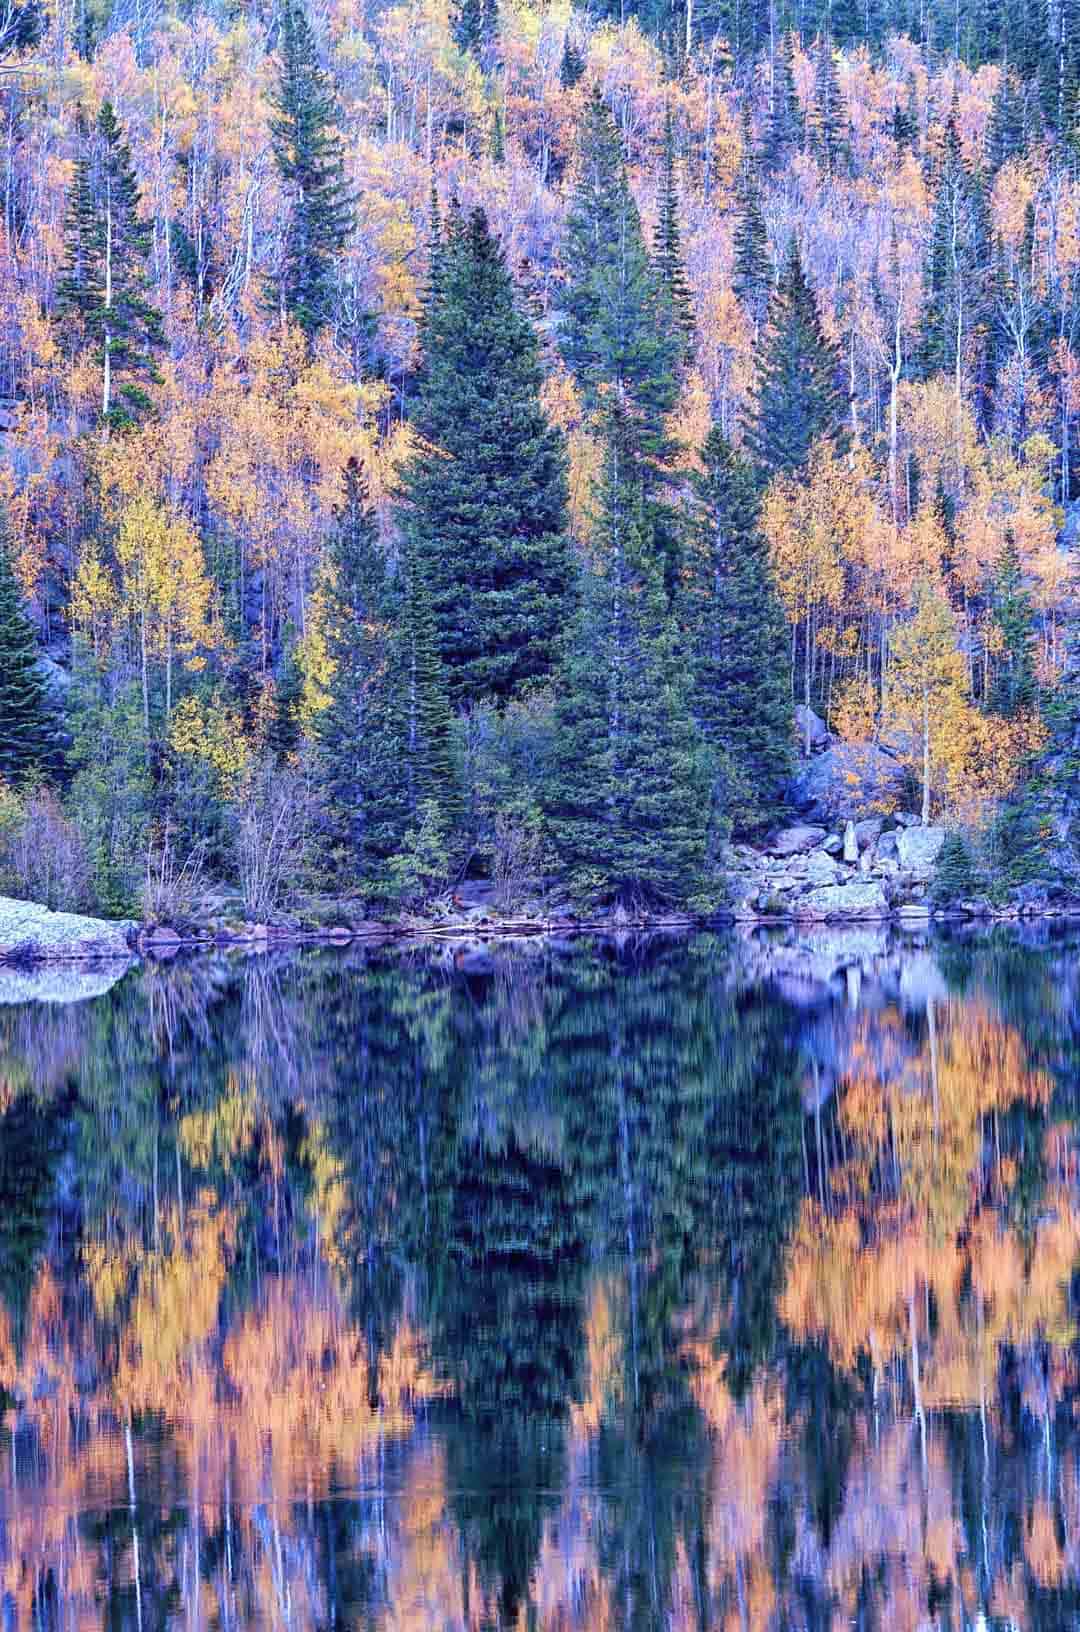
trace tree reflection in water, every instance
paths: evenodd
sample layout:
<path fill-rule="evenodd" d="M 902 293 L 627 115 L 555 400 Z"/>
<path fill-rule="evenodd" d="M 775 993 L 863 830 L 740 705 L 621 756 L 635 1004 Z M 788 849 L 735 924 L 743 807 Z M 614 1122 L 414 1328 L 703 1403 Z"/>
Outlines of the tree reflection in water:
<path fill-rule="evenodd" d="M 1080 1611 L 1075 1267 L 1080 1259 L 1076 1107 L 1080 959 L 1067 943 L 1029 949 L 1011 938 L 882 953 L 854 980 L 801 986 L 753 978 L 741 953 L 718 937 L 681 942 L 518 951 L 461 970 L 431 954 L 314 954 L 139 968 L 92 1002 L 0 1009 L 0 1601 L 13 1627 L 744 1628 L 1063 1626 Z"/>

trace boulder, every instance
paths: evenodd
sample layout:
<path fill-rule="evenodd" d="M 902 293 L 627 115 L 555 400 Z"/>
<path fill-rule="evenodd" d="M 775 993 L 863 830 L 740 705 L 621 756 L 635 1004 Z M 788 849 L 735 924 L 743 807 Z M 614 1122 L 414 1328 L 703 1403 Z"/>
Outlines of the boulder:
<path fill-rule="evenodd" d="M 0 956 L 20 963 L 101 957 L 131 959 L 131 939 L 138 928 L 133 922 L 121 920 L 108 921 L 70 913 L 54 912 L 42 904 L 0 897 Z"/>
<path fill-rule="evenodd" d="M 796 915 L 833 921 L 842 920 L 880 919 L 888 916 L 889 907 L 879 882 L 858 880 L 854 882 L 824 886 L 811 890 L 795 904 Z"/>
<path fill-rule="evenodd" d="M 910 873 L 915 880 L 928 881 L 933 875 L 946 836 L 944 827 L 904 827 L 899 833 L 897 840 L 897 855 L 901 870 Z"/>
<path fill-rule="evenodd" d="M 876 864 L 889 860 L 895 861 L 898 854 L 898 834 L 895 829 L 881 834 L 876 843 L 874 853 Z"/>
<path fill-rule="evenodd" d="M 799 704 L 794 711 L 796 729 L 800 749 L 805 752 L 808 744 L 811 752 L 827 747 L 829 740 L 829 733 L 825 724 L 816 713 L 805 705 Z"/>
<path fill-rule="evenodd" d="M 859 846 L 854 823 L 849 819 L 846 824 L 843 841 L 843 858 L 846 863 L 851 864 L 857 863 L 859 855 Z"/>
<path fill-rule="evenodd" d="M 827 836 L 827 831 L 824 827 L 804 824 L 797 824 L 781 830 L 772 838 L 767 847 L 773 855 L 784 857 L 797 855 L 816 849 Z"/>
<path fill-rule="evenodd" d="M 803 879 L 814 886 L 833 884 L 841 877 L 841 868 L 823 848 L 811 852 L 804 857 L 798 858 L 793 865 L 793 870 L 797 868 Z"/>
<path fill-rule="evenodd" d="M 903 798 L 907 784 L 907 774 L 900 764 L 872 744 L 838 742 L 805 762 L 794 779 L 790 789 L 793 802 L 813 820 L 829 822 L 848 816 L 856 820 L 882 814 L 894 808 Z"/>
<path fill-rule="evenodd" d="M 822 848 L 829 856 L 836 856 L 842 854 L 844 847 L 844 841 L 836 834 L 831 834 L 824 842 Z"/>
<path fill-rule="evenodd" d="M 882 817 L 874 817 L 855 822 L 854 827 L 856 839 L 860 849 L 864 849 L 877 841 L 882 834 L 884 823 Z"/>

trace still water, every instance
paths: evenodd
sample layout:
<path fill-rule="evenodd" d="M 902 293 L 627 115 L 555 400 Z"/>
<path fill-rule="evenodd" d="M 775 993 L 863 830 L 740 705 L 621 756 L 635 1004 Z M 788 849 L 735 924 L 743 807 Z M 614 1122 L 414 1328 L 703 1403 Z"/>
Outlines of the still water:
<path fill-rule="evenodd" d="M 0 976 L 0 1507 L 0 1627 L 7 1628 L 591 1628 L 797 1629 L 1062 1628 L 1080 1625 L 1080 949 L 1066 938 L 899 942 L 874 931 L 795 946 L 701 936 L 690 941 L 538 947 L 483 956 L 338 953 L 171 963 L 34 999 L 15 976 Z"/>

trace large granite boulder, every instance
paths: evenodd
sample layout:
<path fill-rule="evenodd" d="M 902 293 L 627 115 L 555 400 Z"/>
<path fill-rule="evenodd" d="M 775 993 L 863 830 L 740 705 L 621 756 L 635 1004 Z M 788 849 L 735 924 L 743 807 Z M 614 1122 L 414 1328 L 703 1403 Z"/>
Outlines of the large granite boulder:
<path fill-rule="evenodd" d="M 797 824 L 781 830 L 773 836 L 767 847 L 771 854 L 782 857 L 795 856 L 818 848 L 827 835 L 827 830 L 822 826 L 803 824 Z"/>
<path fill-rule="evenodd" d="M 945 838 L 945 831 L 942 827 L 918 826 L 904 828 L 897 834 L 897 855 L 901 871 L 909 873 L 917 880 L 928 881 L 933 876 Z"/>
<path fill-rule="evenodd" d="M 829 885 L 816 888 L 799 898 L 794 907 L 797 916 L 832 921 L 851 921 L 880 919 L 888 916 L 889 908 L 882 886 L 876 880 L 858 880 L 850 883 Z"/>
<path fill-rule="evenodd" d="M 828 730 L 823 720 L 811 709 L 801 703 L 794 709 L 796 731 L 800 749 L 805 752 L 807 748 L 812 752 L 825 748 L 830 740 Z"/>
<path fill-rule="evenodd" d="M 792 802 L 812 821 L 830 823 L 842 818 L 856 820 L 878 816 L 893 810 L 903 799 L 907 785 L 907 774 L 901 764 L 873 744 L 836 742 L 825 751 L 804 762 L 791 785 Z"/>
<path fill-rule="evenodd" d="M 72 913 L 54 912 L 40 904 L 0 896 L 0 959 L 31 962 L 104 957 L 113 958 L 131 958 L 131 939 L 137 927 L 133 922 L 120 920 L 108 921 Z"/>

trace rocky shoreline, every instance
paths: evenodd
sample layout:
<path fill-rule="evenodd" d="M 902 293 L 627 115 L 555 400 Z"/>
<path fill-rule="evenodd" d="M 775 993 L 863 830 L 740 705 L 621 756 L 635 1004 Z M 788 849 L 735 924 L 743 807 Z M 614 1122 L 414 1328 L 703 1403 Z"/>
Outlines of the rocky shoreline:
<path fill-rule="evenodd" d="M 300 945 L 392 944 L 446 942 L 464 949 L 482 942 L 570 938 L 582 934 L 684 933 L 695 928 L 791 928 L 800 936 L 893 926 L 915 930 L 937 923 L 986 923 L 1044 919 L 1080 921 L 1080 898 L 1046 885 L 1024 886 L 1003 904 L 981 898 L 940 904 L 931 895 L 933 873 L 945 831 L 874 818 L 831 832 L 819 825 L 799 824 L 781 830 L 760 850 L 740 845 L 730 855 L 729 901 L 711 914 L 630 912 L 618 906 L 578 917 L 564 911 L 505 913 L 496 908 L 493 887 L 480 881 L 462 884 L 446 916 L 366 917 L 359 903 L 330 901 L 274 922 L 250 922 L 234 912 L 212 913 L 195 923 L 167 924 L 105 919 L 53 911 L 43 905 L 0 897 L 0 966 L 7 970 L 52 964 L 129 963 L 141 956 L 163 961 L 184 952 L 236 949 L 256 953 Z"/>

